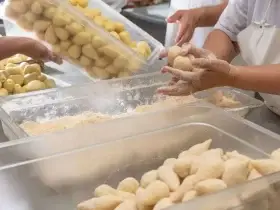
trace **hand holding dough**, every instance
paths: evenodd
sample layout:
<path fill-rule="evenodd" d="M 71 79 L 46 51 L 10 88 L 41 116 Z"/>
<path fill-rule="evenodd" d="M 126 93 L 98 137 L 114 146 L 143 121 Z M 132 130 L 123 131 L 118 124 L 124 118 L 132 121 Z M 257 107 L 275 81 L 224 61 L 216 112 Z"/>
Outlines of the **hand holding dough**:
<path fill-rule="evenodd" d="M 179 56 L 182 51 L 182 48 L 178 46 L 175 45 L 175 46 L 170 47 L 168 51 L 168 57 L 167 55 L 168 59 L 168 64 L 171 66 L 173 66 L 173 63 L 176 57 Z"/>
<path fill-rule="evenodd" d="M 178 69 L 184 71 L 192 71 L 192 64 L 189 58 L 187 57 L 181 56 L 177 56 L 174 61 L 173 64 L 173 68 Z"/>

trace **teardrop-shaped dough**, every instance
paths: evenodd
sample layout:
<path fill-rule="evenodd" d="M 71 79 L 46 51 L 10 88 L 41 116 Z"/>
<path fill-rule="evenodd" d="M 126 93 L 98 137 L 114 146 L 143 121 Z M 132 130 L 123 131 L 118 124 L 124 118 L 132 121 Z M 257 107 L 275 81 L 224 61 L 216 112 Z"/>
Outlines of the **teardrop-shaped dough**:
<path fill-rule="evenodd" d="M 210 139 L 202 143 L 198 144 L 197 144 L 193 146 L 186 151 L 183 151 L 183 152 L 179 154 L 179 158 L 180 158 L 186 155 L 200 155 L 204 152 L 208 150 L 212 142 L 212 140 Z"/>
<path fill-rule="evenodd" d="M 193 199 L 197 197 L 198 196 L 197 191 L 193 190 L 190 191 L 185 193 L 183 197 L 182 202 L 185 202 Z"/>
<path fill-rule="evenodd" d="M 141 187 L 145 188 L 151 183 L 157 180 L 158 176 L 158 171 L 156 170 L 152 170 L 150 171 L 145 173 L 142 177 L 140 182 L 141 186 Z"/>
<path fill-rule="evenodd" d="M 228 186 L 233 186 L 233 185 L 242 183 L 246 181 L 249 173 L 249 161 L 247 161 L 236 159 L 230 159 L 225 162 L 225 169 L 223 174 L 222 179 L 227 185 Z"/>
<path fill-rule="evenodd" d="M 274 160 L 270 159 L 260 159 L 258 160 L 252 160 L 251 162 L 253 166 L 261 175 L 265 175 L 273 173 L 280 171 L 280 163 Z"/>
<path fill-rule="evenodd" d="M 174 204 L 172 202 L 170 199 L 171 198 L 165 198 L 161 199 L 154 207 L 153 210 L 162 210 Z"/>
<path fill-rule="evenodd" d="M 191 176 L 186 177 L 183 181 L 182 183 L 177 190 L 170 195 L 170 197 L 171 201 L 177 203 L 175 202 L 180 202 L 182 199 L 185 193 L 186 193 L 193 189 L 194 186 L 196 182 L 196 177 L 195 175 L 191 175 Z"/>
<path fill-rule="evenodd" d="M 174 165 L 173 168 L 174 172 L 181 178 L 184 178 L 188 176 L 189 174 L 192 163 L 192 159 L 190 158 L 181 158 L 176 160 Z"/>
<path fill-rule="evenodd" d="M 201 165 L 204 165 L 205 160 L 210 161 L 208 160 L 216 159 L 223 160 L 222 158 L 223 154 L 223 150 L 219 148 L 215 149 L 212 149 L 207 151 L 203 153 L 199 156 L 198 157 L 194 157 L 193 160 L 191 167 L 190 174 L 195 174 L 197 172 Z"/>
<path fill-rule="evenodd" d="M 137 210 L 137 208 L 135 200 L 125 200 L 124 202 L 117 206 L 114 210 Z"/>
<path fill-rule="evenodd" d="M 171 191 L 175 191 L 180 185 L 180 180 L 176 173 L 174 172 L 172 167 L 168 166 L 161 166 L 158 170 L 158 175 L 159 179 L 167 184 L 170 190 Z"/>
<path fill-rule="evenodd" d="M 175 158 L 169 158 L 165 160 L 163 164 L 165 166 L 169 166 L 173 167 L 173 166 L 177 159 Z"/>
<path fill-rule="evenodd" d="M 197 183 L 194 189 L 196 190 L 199 195 L 203 195 L 212 193 L 217 192 L 221 190 L 226 189 L 227 187 L 226 183 L 222 180 L 218 179 L 210 179 L 202 181 L 198 183 Z"/>
<path fill-rule="evenodd" d="M 252 169 L 249 174 L 247 179 L 250 180 L 256 179 L 262 177 L 262 176 L 256 169 Z"/>
<path fill-rule="evenodd" d="M 275 160 L 280 161 L 280 148 L 276 150 L 274 150 L 271 154 L 271 158 Z"/>
<path fill-rule="evenodd" d="M 216 179 L 221 177 L 224 172 L 225 165 L 223 160 L 220 158 L 215 158 L 211 159 L 206 159 L 203 165 L 202 163 L 196 174 L 197 181 L 202 181 L 208 179 Z"/>

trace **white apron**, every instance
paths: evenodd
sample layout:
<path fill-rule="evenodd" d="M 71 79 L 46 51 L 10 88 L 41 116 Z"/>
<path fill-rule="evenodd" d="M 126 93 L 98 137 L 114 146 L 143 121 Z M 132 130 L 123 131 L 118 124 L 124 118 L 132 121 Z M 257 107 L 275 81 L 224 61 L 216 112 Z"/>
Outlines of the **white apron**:
<path fill-rule="evenodd" d="M 267 18 L 269 14 L 270 10 L 271 4 L 273 0 L 270 0 L 267 7 L 263 18 L 261 22 L 254 22 L 244 30 L 238 34 L 238 42 L 242 56 L 248 65 L 255 65 L 276 64 L 280 64 L 280 29 L 273 25 L 267 24 Z M 259 94 L 264 98 L 266 106 L 276 113 L 280 115 L 280 96 L 262 93 Z"/>
<path fill-rule="evenodd" d="M 171 0 L 170 3 L 170 8 L 169 15 L 170 15 L 174 14 L 177 10 L 188 9 L 197 8 L 205 6 L 209 6 L 221 3 L 221 0 Z M 198 47 L 202 47 L 206 38 L 208 35 L 213 29 L 213 27 L 199 27 L 201 28 L 196 28 L 192 39 L 191 42 L 192 43 Z M 167 27 L 165 41 L 165 47 L 169 47 L 174 45 L 175 44 L 175 40 L 178 29 L 178 25 L 174 23 L 175 24 L 167 24 Z"/>

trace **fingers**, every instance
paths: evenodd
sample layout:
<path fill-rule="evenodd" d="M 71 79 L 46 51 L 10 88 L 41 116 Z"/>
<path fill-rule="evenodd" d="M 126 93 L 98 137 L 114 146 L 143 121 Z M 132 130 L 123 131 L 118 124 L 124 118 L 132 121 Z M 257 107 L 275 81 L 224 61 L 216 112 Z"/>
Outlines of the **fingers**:
<path fill-rule="evenodd" d="M 215 56 L 213 55 L 207 50 L 206 50 L 202 48 L 198 48 L 193 45 L 194 44 L 188 43 L 184 43 L 182 47 L 184 51 L 188 53 L 188 54 L 192 54 L 194 57 L 199 58 L 213 58 L 214 60 Z"/>
<path fill-rule="evenodd" d="M 174 85 L 180 80 L 178 78 L 174 77 L 172 77 L 171 81 L 167 84 L 170 86 Z"/>
<path fill-rule="evenodd" d="M 168 22 L 166 23 L 174 23 L 181 19 L 181 18 L 183 14 L 183 10 L 179 10 L 177 11 L 172 15 L 169 17 L 168 17 L 166 21 Z"/>
<path fill-rule="evenodd" d="M 180 21 L 179 28 L 179 29 L 175 39 L 175 42 L 178 43 L 176 44 L 180 46 L 184 43 L 181 43 L 181 45 L 179 44 L 178 44 L 180 40 L 182 40 L 185 35 L 185 34 L 189 34 L 189 25 L 183 21 L 181 23 Z"/>
<path fill-rule="evenodd" d="M 200 77 L 203 72 L 204 71 L 198 70 L 198 69 L 192 72 L 186 71 L 184 71 L 167 66 L 166 66 L 161 69 L 162 73 L 169 73 L 173 75 L 173 77 L 177 78 L 179 80 L 186 81 L 190 81 L 199 80 Z"/>
<path fill-rule="evenodd" d="M 178 96 L 189 95 L 192 91 L 193 88 L 190 86 L 186 84 L 185 83 L 184 87 L 181 87 L 177 85 L 169 86 L 165 86 L 157 89 L 157 93 L 158 93 L 171 96 Z"/>
<path fill-rule="evenodd" d="M 53 63 L 59 64 L 59 65 L 63 63 L 63 59 L 61 57 L 56 54 L 52 54 L 49 59 L 51 60 L 49 61 L 55 62 Z"/>
<path fill-rule="evenodd" d="M 168 50 L 166 49 L 164 50 L 160 53 L 159 58 L 163 58 L 167 57 L 168 53 Z"/>
<path fill-rule="evenodd" d="M 190 27 L 188 27 L 187 29 L 186 27 L 185 34 L 184 32 L 183 36 L 179 37 L 181 38 L 175 41 L 177 41 L 177 45 L 180 46 L 181 46 L 185 43 L 190 41 L 193 35 L 194 30 Z"/>
<path fill-rule="evenodd" d="M 230 70 L 230 64 L 227 62 L 223 60 L 214 60 L 202 58 L 199 58 L 192 61 L 192 63 L 193 67 L 197 68 L 206 69 L 212 71 L 228 74 Z"/>

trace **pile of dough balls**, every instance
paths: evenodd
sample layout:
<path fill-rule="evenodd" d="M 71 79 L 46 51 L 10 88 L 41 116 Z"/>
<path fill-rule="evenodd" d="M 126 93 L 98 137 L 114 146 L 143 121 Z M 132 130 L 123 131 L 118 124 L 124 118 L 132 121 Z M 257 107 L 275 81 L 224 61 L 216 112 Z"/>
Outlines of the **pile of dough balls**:
<path fill-rule="evenodd" d="M 227 188 L 237 184 L 243 183 L 249 180 L 255 179 L 280 170 L 280 149 L 273 152 L 270 159 L 253 160 L 250 158 L 235 151 L 225 153 L 221 148 L 213 149 L 209 149 L 213 140 L 210 139 L 200 144 L 195 145 L 189 149 L 180 153 L 178 158 L 172 158 L 168 159 L 157 169 L 145 173 L 141 178 L 140 182 L 135 179 L 130 177 L 123 180 L 119 183 L 116 189 L 104 184 L 96 188 L 94 192 L 95 197 L 91 199 L 78 204 L 78 210 L 98 210 L 102 209 L 111 210 L 161 210 L 177 203 L 185 202 L 200 196 L 210 194 Z"/>
<path fill-rule="evenodd" d="M 168 51 L 168 57 L 167 55 L 168 61 L 168 65 L 174 68 L 179 69 L 185 71 L 192 71 L 192 67 L 191 60 L 193 60 L 195 57 L 193 55 L 189 54 L 185 56 L 184 55 L 183 50 L 181 47 L 177 46 L 172 46 Z"/>
<path fill-rule="evenodd" d="M 21 54 L 17 54 L 7 59 L 0 61 L 0 96 L 6 96 L 12 94 L 16 94 L 47 89 L 56 87 L 55 81 L 51 79 L 48 79 L 45 75 L 41 73 L 41 67 L 38 63 L 30 64 L 26 62 L 29 58 Z"/>
<path fill-rule="evenodd" d="M 27 31 L 35 32 L 37 37 L 41 40 L 46 42 L 51 45 L 53 51 L 63 56 L 71 62 L 83 67 L 90 76 L 102 79 L 108 79 L 116 77 L 122 77 L 129 76 L 140 68 L 140 61 L 134 53 L 130 53 L 125 50 L 125 46 L 121 46 L 119 42 L 114 42 L 105 36 L 101 34 L 101 31 L 95 30 L 82 24 L 78 17 L 73 17 L 69 12 L 46 0 L 8 0 L 5 9 L 5 15 L 16 22 L 16 24 Z M 104 17 L 98 9 L 87 9 L 86 16 L 90 15 L 95 23 L 103 27 L 113 36 L 121 40 L 129 46 L 136 50 L 143 58 L 147 58 L 151 52 L 149 45 L 143 41 L 136 43 L 132 42 L 130 35 L 125 29 L 122 23 L 112 21 Z"/>
<path fill-rule="evenodd" d="M 86 8 L 88 5 L 88 0 L 69 0 L 70 4 L 74 6 L 78 6 L 82 8 Z"/>

